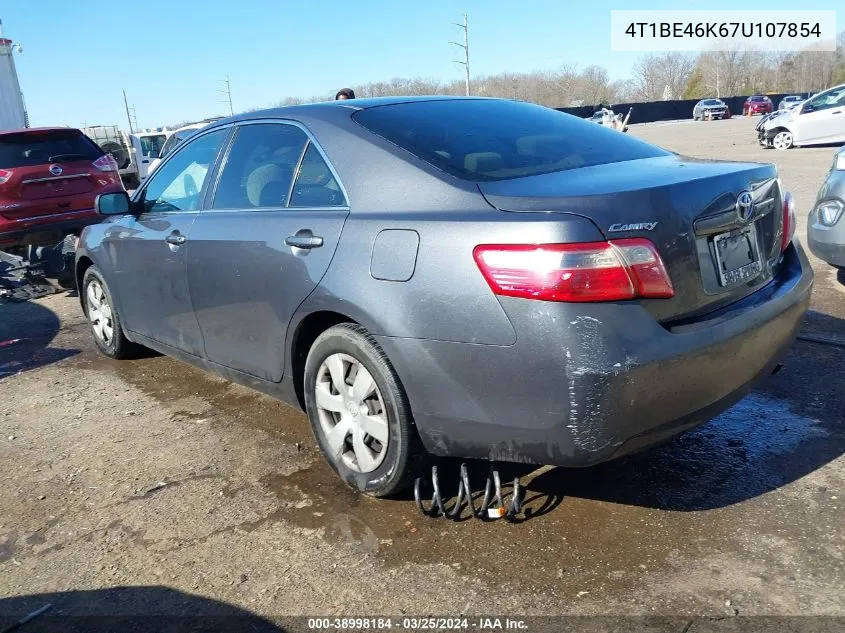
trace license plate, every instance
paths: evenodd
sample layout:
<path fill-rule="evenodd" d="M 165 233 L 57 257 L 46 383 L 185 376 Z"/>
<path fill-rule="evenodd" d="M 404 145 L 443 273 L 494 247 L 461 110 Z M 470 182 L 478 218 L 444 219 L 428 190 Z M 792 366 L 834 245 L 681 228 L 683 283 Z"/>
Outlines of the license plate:
<path fill-rule="evenodd" d="M 762 270 L 757 245 L 756 232 L 753 225 L 714 236 L 714 245 L 715 257 L 721 285 L 729 286 L 744 282 L 757 276 Z"/>

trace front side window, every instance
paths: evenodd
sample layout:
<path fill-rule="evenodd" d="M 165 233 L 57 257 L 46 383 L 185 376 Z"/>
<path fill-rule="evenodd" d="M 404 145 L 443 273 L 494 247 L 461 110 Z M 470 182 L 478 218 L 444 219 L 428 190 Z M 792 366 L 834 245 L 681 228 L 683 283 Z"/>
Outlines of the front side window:
<path fill-rule="evenodd" d="M 151 177 L 143 195 L 144 212 L 195 211 L 198 207 L 202 190 L 209 170 L 213 164 L 229 132 L 226 128 L 203 135 L 182 147 Z"/>
<path fill-rule="evenodd" d="M 818 95 L 807 102 L 807 104 L 814 111 L 822 110 L 845 105 L 845 86 L 843 86 Z"/>
<path fill-rule="evenodd" d="M 444 99 L 371 107 L 357 111 L 352 118 L 365 128 L 448 173 L 469 180 L 498 180 L 522 177 L 645 158 L 670 155 L 666 151 L 612 129 L 541 106 L 516 101 L 471 99 Z"/>
<path fill-rule="evenodd" d="M 302 160 L 291 197 L 290 206 L 295 207 L 318 207 L 341 206 L 345 205 L 345 200 L 338 184 L 331 171 L 315 146 L 310 142 Z"/>
<path fill-rule="evenodd" d="M 298 127 L 286 124 L 267 123 L 242 126 L 238 131 L 220 176 L 212 207 L 216 209 L 237 209 L 285 207 L 288 203 L 288 197 L 295 171 L 308 141 L 308 136 Z"/>

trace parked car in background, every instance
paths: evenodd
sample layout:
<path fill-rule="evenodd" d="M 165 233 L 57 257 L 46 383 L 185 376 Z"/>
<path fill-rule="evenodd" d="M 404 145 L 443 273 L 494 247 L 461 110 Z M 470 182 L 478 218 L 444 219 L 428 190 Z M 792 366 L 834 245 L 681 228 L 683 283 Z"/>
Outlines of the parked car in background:
<path fill-rule="evenodd" d="M 98 195 L 123 191 L 116 161 L 76 128 L 30 128 L 0 132 L 0 250 L 11 251 L 18 247 L 57 243 L 70 233 L 79 233 L 87 225 L 98 222 L 102 219 L 95 211 L 95 200 Z"/>
<path fill-rule="evenodd" d="M 154 132 L 140 132 L 128 135 L 132 145 L 133 155 L 133 160 L 137 166 L 139 184 L 146 180 L 156 163 L 154 162 L 161 157 L 163 147 L 168 137 L 172 135 L 172 132 L 165 130 Z"/>
<path fill-rule="evenodd" d="M 150 172 L 156 168 L 163 158 L 167 156 L 172 150 L 182 142 L 210 123 L 220 119 L 217 117 L 186 125 L 177 129 L 170 134 L 163 145 L 158 157 L 152 160 L 149 169 Z"/>
<path fill-rule="evenodd" d="M 776 112 L 758 127 L 758 139 L 761 145 L 782 150 L 797 146 L 831 143 L 845 143 L 845 83 L 821 92 L 808 99 L 799 106 L 790 110 Z"/>
<path fill-rule="evenodd" d="M 814 207 L 810 213 L 808 221 L 808 243 L 811 251 L 822 260 L 834 266 L 845 269 L 845 221 L 842 214 L 845 209 L 845 146 L 835 155 L 831 169 L 826 180 L 820 189 Z"/>
<path fill-rule="evenodd" d="M 711 98 L 699 101 L 693 108 L 693 119 L 696 121 L 703 120 L 707 118 L 716 119 L 730 118 L 730 111 L 727 105 L 720 99 Z"/>
<path fill-rule="evenodd" d="M 790 110 L 798 105 L 804 101 L 805 99 L 799 95 L 791 95 L 783 98 L 778 105 L 778 110 Z"/>
<path fill-rule="evenodd" d="M 768 96 L 762 95 L 755 95 L 747 98 L 743 106 L 743 115 L 754 114 L 764 114 L 772 112 L 774 108 L 771 100 Z"/>
<path fill-rule="evenodd" d="M 100 195 L 98 209 L 108 220 L 84 230 L 76 256 L 81 302 L 97 346 L 107 357 L 124 357 L 134 343 L 145 345 L 305 407 L 323 455 L 344 481 L 373 496 L 394 494 L 412 482 L 428 454 L 583 467 L 635 451 L 695 427 L 732 405 L 773 368 L 792 343 L 809 302 L 813 272 L 794 233 L 794 208 L 774 165 L 687 159 L 616 131 L 542 106 L 498 99 L 396 97 L 305 105 L 244 114 L 209 125 L 178 145 L 137 192 Z"/>

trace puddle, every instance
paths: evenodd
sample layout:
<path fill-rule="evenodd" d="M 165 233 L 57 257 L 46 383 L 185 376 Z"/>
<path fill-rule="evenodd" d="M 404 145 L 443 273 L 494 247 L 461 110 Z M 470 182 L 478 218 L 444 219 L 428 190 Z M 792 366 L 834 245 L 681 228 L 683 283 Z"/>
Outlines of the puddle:
<path fill-rule="evenodd" d="M 830 435 L 816 420 L 792 412 L 786 402 L 756 392 L 710 423 L 653 450 L 587 469 L 546 468 L 533 471 L 518 465 L 500 465 L 503 482 L 518 474 L 525 484 L 533 517 L 519 524 L 467 520 L 459 523 L 420 516 L 410 494 L 399 500 L 378 500 L 355 493 L 344 484 L 321 458 L 315 458 L 310 466 L 289 475 L 275 474 L 260 480 L 279 499 L 278 511 L 252 528 L 280 520 L 301 528 L 321 530 L 326 541 L 354 545 L 363 555 L 374 554 L 387 565 L 414 563 L 446 564 L 461 572 L 501 585 L 525 586 L 525 569 L 531 567 L 531 589 L 624 590 L 641 581 L 643 574 L 683 566 L 711 554 L 715 545 L 724 554 L 741 551 L 746 512 L 743 503 L 804 476 L 845 452 L 845 438 Z M 107 362 L 108 369 L 161 402 L 174 402 L 192 396 L 211 406 L 206 414 L 270 432 L 271 442 L 314 444 L 306 417 L 289 406 L 166 358 L 158 357 L 120 363 L 89 359 L 92 367 Z M 449 459 L 441 463 L 443 494 L 454 494 L 457 488 L 457 463 Z M 477 492 L 483 487 L 485 468 L 476 464 L 471 478 Z"/>
<path fill-rule="evenodd" d="M 0 537 L 0 563 L 2 563 L 9 560 L 15 556 L 16 550 L 15 546 L 17 535 L 13 532 Z"/>
<path fill-rule="evenodd" d="M 181 417 L 213 419 L 220 417 L 228 421 L 234 420 L 265 431 L 284 441 L 312 446 L 314 442 L 309 423 L 304 413 L 271 397 L 233 383 L 174 359 L 162 356 L 154 356 L 134 360 L 114 361 L 97 356 L 78 360 L 79 365 L 93 369 L 113 372 L 124 381 L 163 403 L 171 403 L 188 399 L 201 401 L 206 404 L 205 411 L 179 411 L 174 414 Z"/>

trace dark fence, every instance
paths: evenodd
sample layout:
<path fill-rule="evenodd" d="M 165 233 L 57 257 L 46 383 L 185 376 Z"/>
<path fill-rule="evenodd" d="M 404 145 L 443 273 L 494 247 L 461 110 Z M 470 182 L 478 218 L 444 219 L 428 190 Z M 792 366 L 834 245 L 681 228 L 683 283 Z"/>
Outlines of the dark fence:
<path fill-rule="evenodd" d="M 618 114 L 626 115 L 629 108 L 633 108 L 629 124 L 682 119 L 691 119 L 693 108 L 700 99 L 692 99 L 690 100 L 679 100 L 627 103 L 612 104 L 613 111 Z M 600 106 L 580 106 L 556 109 L 582 118 L 590 117 Z M 722 97 L 733 115 L 741 115 L 746 96 Z M 769 94 L 775 109 L 787 94 Z M 787 93 L 791 94 L 799 94 L 805 98 L 810 96 L 806 93 Z"/>

